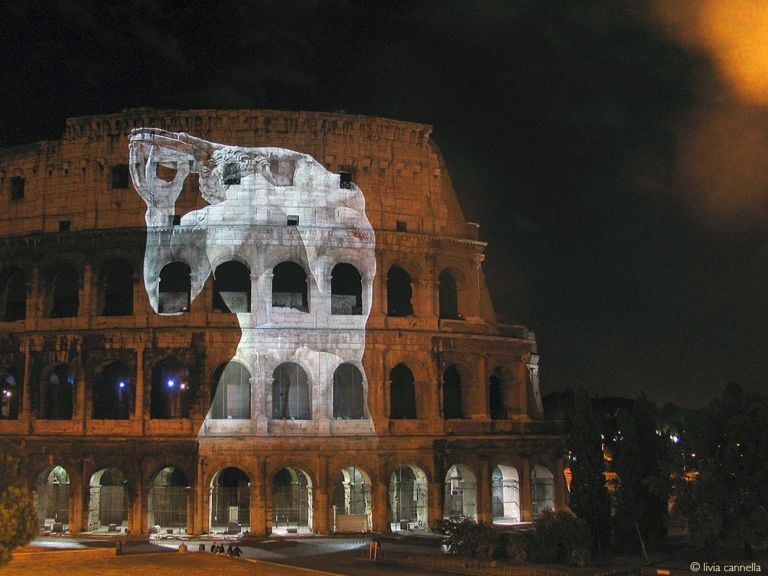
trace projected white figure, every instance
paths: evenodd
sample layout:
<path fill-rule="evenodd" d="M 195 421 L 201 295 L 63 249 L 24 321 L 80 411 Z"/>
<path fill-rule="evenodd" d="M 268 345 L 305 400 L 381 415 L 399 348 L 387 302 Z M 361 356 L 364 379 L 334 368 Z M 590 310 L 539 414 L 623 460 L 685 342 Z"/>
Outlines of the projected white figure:
<path fill-rule="evenodd" d="M 234 261 L 245 265 L 250 272 L 251 293 L 221 292 L 225 306 L 236 313 L 243 334 L 232 360 L 247 368 L 250 378 L 250 409 L 234 417 L 208 414 L 202 433 L 224 433 L 247 430 L 260 434 L 289 430 L 279 420 L 299 420 L 316 434 L 345 429 L 343 425 L 331 426 L 332 421 L 355 420 L 345 425 L 350 434 L 373 428 L 367 409 L 367 381 L 362 363 L 375 267 L 373 230 L 366 216 L 364 196 L 354 183 L 340 180 L 340 175 L 328 171 L 311 156 L 282 148 L 248 148 L 212 143 L 189 135 L 152 128 L 135 129 L 130 139 L 130 169 L 134 186 L 146 204 L 147 241 L 144 266 L 145 287 L 153 309 L 160 314 L 182 314 L 201 291 L 208 278 L 221 264 Z M 180 217 L 175 217 L 175 205 L 188 174 L 199 174 L 199 191 L 209 205 Z M 188 286 L 161 290 L 161 276 L 169 265 L 190 267 Z M 169 181 L 158 176 L 158 167 L 171 175 Z"/>

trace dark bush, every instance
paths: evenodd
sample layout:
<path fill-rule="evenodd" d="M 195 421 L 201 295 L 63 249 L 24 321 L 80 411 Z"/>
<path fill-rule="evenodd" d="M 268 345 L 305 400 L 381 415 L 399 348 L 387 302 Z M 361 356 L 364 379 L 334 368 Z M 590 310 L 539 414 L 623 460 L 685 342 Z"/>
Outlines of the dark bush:
<path fill-rule="evenodd" d="M 443 545 L 449 553 L 484 559 L 493 559 L 504 555 L 505 549 L 505 540 L 492 526 L 485 524 L 479 524 L 469 519 L 455 520 L 442 520 L 438 522 L 436 528 L 439 533 L 443 534 Z"/>
<path fill-rule="evenodd" d="M 527 551 L 528 561 L 543 563 L 572 564 L 581 566 L 585 565 L 589 558 L 589 551 L 591 543 L 591 534 L 587 523 L 568 512 L 562 511 L 556 513 L 548 510 L 535 520 L 533 531 L 529 533 Z"/>

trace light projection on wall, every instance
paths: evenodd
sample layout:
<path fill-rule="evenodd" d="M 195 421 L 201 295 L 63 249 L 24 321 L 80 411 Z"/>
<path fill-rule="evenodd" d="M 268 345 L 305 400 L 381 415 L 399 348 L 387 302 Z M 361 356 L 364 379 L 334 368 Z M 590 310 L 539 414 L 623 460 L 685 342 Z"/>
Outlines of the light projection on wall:
<path fill-rule="evenodd" d="M 159 315 L 184 315 L 213 274 L 213 309 L 236 314 L 242 335 L 232 360 L 215 372 L 215 393 L 201 434 L 309 432 L 342 434 L 373 430 L 367 406 L 368 385 L 362 362 L 375 267 L 373 230 L 367 218 L 363 193 L 350 179 L 331 172 L 307 154 L 280 148 L 249 148 L 212 143 L 186 134 L 151 128 L 134 129 L 130 141 L 130 172 L 135 188 L 146 204 L 147 241 L 144 264 L 145 287 L 152 307 Z M 185 180 L 196 173 L 201 195 L 209 205 L 178 217 L 175 206 Z"/>

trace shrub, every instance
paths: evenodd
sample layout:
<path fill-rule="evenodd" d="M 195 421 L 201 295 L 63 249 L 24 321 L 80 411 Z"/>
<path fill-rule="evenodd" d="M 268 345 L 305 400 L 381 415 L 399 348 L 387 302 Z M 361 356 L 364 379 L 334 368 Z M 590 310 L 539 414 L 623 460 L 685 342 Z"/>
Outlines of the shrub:
<path fill-rule="evenodd" d="M 547 510 L 534 523 L 534 530 L 529 533 L 527 550 L 528 560 L 533 562 L 542 563 L 574 564 L 581 566 L 586 565 L 589 557 L 589 550 L 591 543 L 590 531 L 586 522 L 565 511 L 554 512 Z"/>
<path fill-rule="evenodd" d="M 442 520 L 437 523 L 437 531 L 443 534 L 443 545 L 449 553 L 485 559 L 492 559 L 503 555 L 505 547 L 504 539 L 492 526 L 485 524 L 479 524 L 469 519 L 455 520 Z"/>

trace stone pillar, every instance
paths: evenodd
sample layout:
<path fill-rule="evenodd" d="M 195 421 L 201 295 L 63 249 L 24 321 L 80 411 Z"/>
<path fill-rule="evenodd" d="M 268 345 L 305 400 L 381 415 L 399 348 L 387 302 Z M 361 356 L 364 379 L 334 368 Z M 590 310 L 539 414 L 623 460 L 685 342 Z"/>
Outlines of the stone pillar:
<path fill-rule="evenodd" d="M 208 505 L 209 501 L 209 483 L 206 470 L 207 466 L 207 460 L 203 457 L 198 457 L 197 468 L 196 483 L 194 489 L 195 507 L 194 505 L 195 513 L 192 522 L 192 530 L 194 534 L 199 534 L 203 532 L 208 532 L 210 528 L 209 523 Z"/>
<path fill-rule="evenodd" d="M 475 273 L 475 277 L 473 280 L 473 298 L 469 299 L 473 304 L 473 309 L 466 311 L 470 314 L 465 314 L 466 317 L 475 316 L 480 317 L 481 319 L 485 317 L 485 311 L 483 305 L 483 300 L 482 263 L 486 256 L 482 254 L 474 254 L 473 259 Z"/>
<path fill-rule="evenodd" d="M 526 522 L 531 522 L 533 518 L 532 487 L 531 489 L 531 466 L 529 460 L 526 459 L 521 462 L 520 469 L 520 495 L 521 521 Z"/>
<path fill-rule="evenodd" d="M 31 375 L 30 372 L 31 362 L 30 353 L 31 347 L 29 337 L 23 340 L 22 349 L 24 355 L 23 378 L 21 383 L 21 389 L 22 393 L 19 417 L 21 421 L 25 423 L 25 427 L 30 434 L 32 432 L 31 427 L 32 414 L 31 413 L 31 396 L 33 381 L 37 383 L 37 375 Z"/>
<path fill-rule="evenodd" d="M 435 288 L 437 284 L 432 277 L 422 277 L 417 280 L 412 281 L 413 288 L 412 293 L 412 303 L 415 317 L 424 318 L 436 318 L 437 314 L 434 306 L 435 296 Z"/>
<path fill-rule="evenodd" d="M 433 529 L 438 521 L 442 519 L 442 500 L 444 485 L 443 478 L 439 478 L 433 473 L 431 479 L 428 483 L 427 522 L 429 531 Z"/>
<path fill-rule="evenodd" d="M 254 325 L 266 324 L 271 321 L 272 301 L 272 285 L 273 275 L 271 269 L 261 274 L 256 280 L 256 282 L 252 282 L 252 299 L 251 306 L 252 314 L 255 319 Z"/>
<path fill-rule="evenodd" d="M 492 502 L 491 477 L 489 461 L 487 455 L 482 455 L 480 462 L 480 468 L 476 488 L 476 506 L 477 522 L 491 524 L 493 520 L 492 511 Z"/>
<path fill-rule="evenodd" d="M 147 533 L 148 529 L 148 496 L 148 492 L 145 488 L 144 484 L 143 463 L 141 459 L 136 467 L 134 484 L 135 488 L 130 504 L 128 515 L 128 528 L 131 534 Z M 128 495 L 130 499 L 130 490 Z"/>
<path fill-rule="evenodd" d="M 331 509 L 329 504 L 328 485 L 328 457 L 322 456 L 318 461 L 316 479 L 316 484 L 313 488 L 313 496 L 312 500 L 313 508 L 313 532 L 320 534 L 329 534 L 332 526 Z"/>
<path fill-rule="evenodd" d="M 131 419 L 142 421 L 144 420 L 144 349 L 136 349 L 136 365 L 135 384 L 134 388 L 135 392 L 134 403 L 134 411 Z"/>
<path fill-rule="evenodd" d="M 85 496 L 88 482 L 83 475 L 85 467 L 81 465 L 81 469 L 70 475 L 69 523 L 70 532 L 73 534 L 83 531 L 83 522 L 85 503 Z"/>
<path fill-rule="evenodd" d="M 389 487 L 389 479 L 378 475 L 372 487 L 372 531 L 376 532 L 387 533 L 391 532 L 390 524 Z"/>
<path fill-rule="evenodd" d="M 82 283 L 79 289 L 80 303 L 78 313 L 80 317 L 87 315 L 88 319 L 96 315 L 100 315 L 96 308 L 98 305 L 98 298 L 94 300 L 92 296 L 95 290 L 100 290 L 102 286 L 96 286 L 93 277 L 93 270 L 91 264 L 87 262 L 83 270 Z"/>
<path fill-rule="evenodd" d="M 256 473 L 250 484 L 250 519 L 251 533 L 257 536 L 265 536 L 268 534 L 266 489 L 267 489 L 266 472 L 266 462 L 262 459 L 258 459 L 255 468 Z"/>

